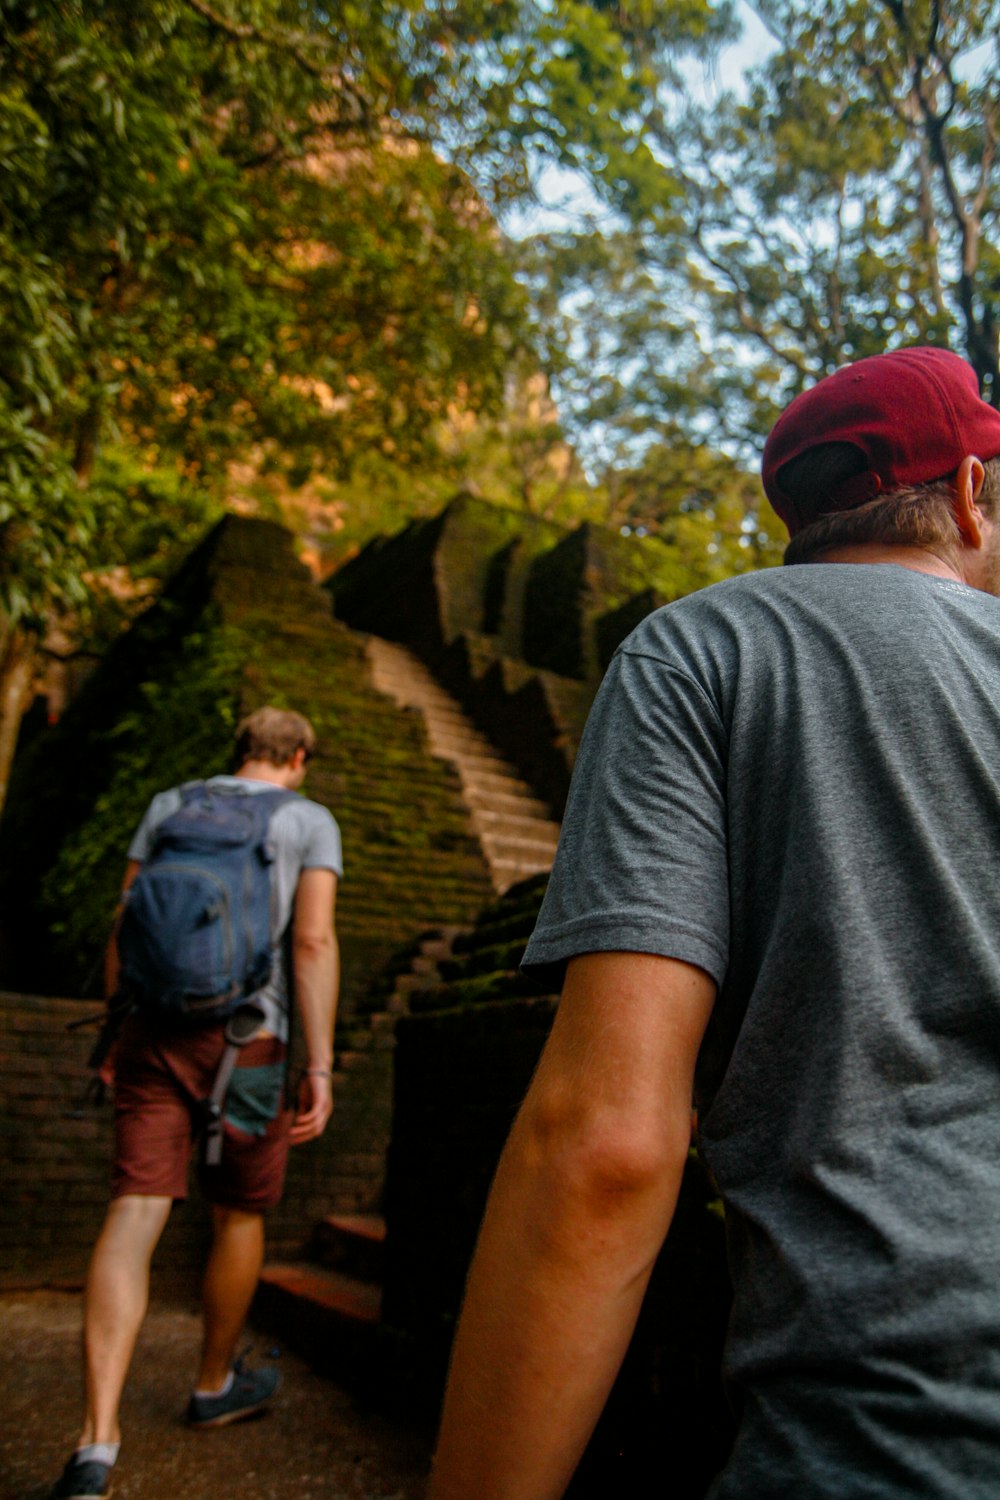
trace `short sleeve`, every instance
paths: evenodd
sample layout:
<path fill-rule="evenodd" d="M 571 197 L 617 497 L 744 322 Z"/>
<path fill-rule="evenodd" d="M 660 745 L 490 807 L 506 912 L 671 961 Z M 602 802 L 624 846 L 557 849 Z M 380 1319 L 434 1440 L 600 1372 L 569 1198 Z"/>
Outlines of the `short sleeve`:
<path fill-rule="evenodd" d="M 308 822 L 302 850 L 301 869 L 324 868 L 332 870 L 339 878 L 343 876 L 342 846 L 340 830 L 336 821 L 328 809 L 317 803 L 307 803 L 303 805 L 308 809 Z"/>
<path fill-rule="evenodd" d="M 127 850 L 127 860 L 143 863 L 148 859 L 152 850 L 155 832 L 162 822 L 182 805 L 183 799 L 179 788 L 172 788 L 154 796 L 134 834 Z"/>
<path fill-rule="evenodd" d="M 557 855 L 539 918 L 524 957 L 523 970 L 551 990 L 559 987 L 568 958 L 595 951 L 638 951 L 677 958 L 704 968 L 719 983 L 727 966 L 729 943 L 729 891 L 726 794 L 726 738 L 721 716 L 706 687 L 689 673 L 653 656 L 622 649 L 614 658 L 589 716 L 575 770 Z"/>

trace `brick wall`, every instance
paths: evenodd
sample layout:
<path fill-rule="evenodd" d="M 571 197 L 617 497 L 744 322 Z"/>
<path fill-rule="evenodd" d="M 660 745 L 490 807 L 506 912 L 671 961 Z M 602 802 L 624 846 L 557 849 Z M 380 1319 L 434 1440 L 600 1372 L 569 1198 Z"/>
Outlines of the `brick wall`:
<path fill-rule="evenodd" d="M 0 997 L 0 1133 L 5 1161 L 4 1190 L 0 1197 L 0 1288 L 82 1285 L 89 1250 L 102 1221 L 108 1195 L 112 1113 L 109 1103 L 99 1109 L 83 1100 L 90 1075 L 85 1063 L 95 1034 L 90 1030 L 67 1032 L 66 1023 L 91 1012 L 93 1006 L 74 1001 L 2 993 Z M 179 1236 L 177 1223 L 170 1224 L 160 1261 L 192 1259 L 192 1226 Z"/>
<path fill-rule="evenodd" d="M 82 1286 L 90 1251 L 106 1209 L 110 1178 L 112 1111 L 110 1099 L 100 1107 L 83 1101 L 90 1074 L 86 1064 L 95 1033 L 92 1029 L 67 1032 L 66 1023 L 93 1011 L 90 1003 L 0 992 L 0 1147 L 4 1162 L 0 1212 L 0 1289 Z M 371 1059 L 359 1077 L 339 1084 L 335 1117 L 323 1139 L 292 1151 L 285 1200 L 268 1218 L 268 1246 L 277 1256 L 298 1252 L 315 1222 L 334 1206 L 367 1206 L 363 1195 L 372 1178 L 373 1158 L 388 1135 L 391 1053 Z M 194 1183 L 191 1199 L 175 1209 L 153 1260 L 153 1290 L 158 1295 L 187 1297 L 196 1294 L 209 1234 L 208 1212 Z"/>

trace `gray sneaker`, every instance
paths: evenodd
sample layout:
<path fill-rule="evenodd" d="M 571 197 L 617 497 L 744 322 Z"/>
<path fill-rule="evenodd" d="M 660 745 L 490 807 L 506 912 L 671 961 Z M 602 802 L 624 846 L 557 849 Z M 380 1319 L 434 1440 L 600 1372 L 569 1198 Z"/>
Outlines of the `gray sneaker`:
<path fill-rule="evenodd" d="M 216 1395 L 192 1394 L 187 1411 L 188 1425 L 200 1428 L 218 1427 L 247 1417 L 263 1408 L 276 1392 L 280 1383 L 280 1375 L 276 1368 L 245 1369 L 238 1359 L 233 1369 L 233 1382 L 226 1392 Z"/>
<path fill-rule="evenodd" d="M 112 1493 L 111 1477 L 113 1467 L 92 1459 L 82 1460 L 75 1454 L 66 1465 L 62 1475 L 50 1491 L 48 1500 L 106 1500 Z"/>

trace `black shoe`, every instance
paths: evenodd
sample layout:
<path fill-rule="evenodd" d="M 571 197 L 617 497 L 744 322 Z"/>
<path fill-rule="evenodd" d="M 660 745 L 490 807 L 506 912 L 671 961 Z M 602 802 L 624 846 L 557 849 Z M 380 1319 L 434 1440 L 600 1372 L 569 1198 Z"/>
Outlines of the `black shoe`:
<path fill-rule="evenodd" d="M 280 1374 L 275 1368 L 245 1369 L 238 1360 L 233 1368 L 233 1382 L 225 1394 L 211 1395 L 192 1394 L 187 1411 L 187 1420 L 190 1425 L 201 1428 L 216 1427 L 240 1420 L 258 1411 L 273 1397 L 280 1383 Z"/>
<path fill-rule="evenodd" d="M 50 1492 L 48 1500 L 105 1500 L 112 1494 L 112 1466 L 93 1459 L 82 1460 L 75 1454 L 67 1463 L 62 1475 Z"/>

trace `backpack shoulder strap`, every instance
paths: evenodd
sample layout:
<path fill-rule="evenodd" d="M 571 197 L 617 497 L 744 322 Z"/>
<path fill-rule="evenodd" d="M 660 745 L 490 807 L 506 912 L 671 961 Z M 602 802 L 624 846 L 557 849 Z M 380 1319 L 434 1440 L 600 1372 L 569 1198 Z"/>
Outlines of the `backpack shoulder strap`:
<path fill-rule="evenodd" d="M 280 807 L 299 795 L 291 789 L 276 787 L 272 790 L 258 791 L 248 794 L 248 803 L 257 819 L 258 832 L 261 839 L 266 838 L 270 822 L 274 814 Z"/>
<path fill-rule="evenodd" d="M 162 845 L 165 836 L 164 829 L 178 813 L 184 810 L 196 797 L 200 795 L 205 785 L 203 780 L 192 780 L 178 785 L 176 790 L 181 799 L 180 804 L 165 816 L 161 818 L 151 832 L 149 853 L 150 857 L 157 852 Z"/>
<path fill-rule="evenodd" d="M 268 804 L 271 812 L 276 811 L 278 807 L 290 801 L 300 799 L 300 794 L 293 789 L 281 787 L 276 787 L 264 791 L 255 793 L 254 796 Z"/>

